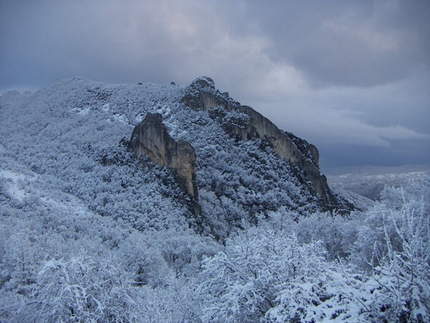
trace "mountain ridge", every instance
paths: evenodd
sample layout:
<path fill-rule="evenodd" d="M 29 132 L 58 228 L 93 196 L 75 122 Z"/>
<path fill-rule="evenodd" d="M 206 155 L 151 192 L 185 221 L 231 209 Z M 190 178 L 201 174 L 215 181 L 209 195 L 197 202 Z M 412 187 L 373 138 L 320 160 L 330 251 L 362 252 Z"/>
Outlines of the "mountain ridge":
<path fill-rule="evenodd" d="M 256 139 L 268 140 L 277 155 L 292 164 L 303 170 L 303 177 L 300 181 L 313 193 L 317 193 L 326 206 L 333 204 L 334 208 L 337 203 L 336 199 L 331 192 L 327 184 L 326 177 L 320 173 L 319 164 L 319 153 L 317 148 L 306 141 L 290 133 L 281 131 L 275 124 L 249 106 L 242 105 L 238 102 L 230 98 L 227 92 L 222 93 L 216 89 L 214 81 L 209 76 L 195 79 L 185 90 L 185 94 L 182 99 L 185 104 L 191 108 L 197 110 L 208 110 L 211 117 L 221 123 L 222 127 L 229 135 L 237 140 L 246 141 Z M 229 111 L 236 111 L 247 116 L 226 122 L 224 118 Z M 309 180 L 313 185 L 308 185 Z M 223 107 L 217 110 L 216 107 Z M 297 175 L 300 176 L 300 170 Z"/>

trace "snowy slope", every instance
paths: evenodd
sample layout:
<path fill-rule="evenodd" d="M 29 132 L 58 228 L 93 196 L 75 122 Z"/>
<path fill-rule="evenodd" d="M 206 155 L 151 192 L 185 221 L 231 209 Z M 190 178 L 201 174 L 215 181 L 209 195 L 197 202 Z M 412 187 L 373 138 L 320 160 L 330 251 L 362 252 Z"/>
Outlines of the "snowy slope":
<path fill-rule="evenodd" d="M 1 111 L 1 140 L 3 154 L 13 157 L 13 161 L 2 164 L 2 172 L 4 179 L 18 163 L 38 176 L 40 181 L 53 182 L 49 187 L 61 193 L 70 194 L 81 200 L 90 209 L 99 214 L 127 218 L 136 225 L 152 226 L 157 225 L 144 216 L 156 210 L 165 216 L 173 218 L 180 222 L 185 221 L 183 216 L 187 211 L 172 199 L 164 198 L 161 192 L 172 190 L 169 183 L 165 185 L 155 178 L 162 176 L 163 170 L 157 172 L 145 172 L 131 162 L 128 166 L 124 164 L 128 157 L 126 149 L 120 145 L 120 140 L 129 136 L 133 127 L 149 108 L 158 109 L 160 99 L 169 98 L 173 101 L 178 92 L 168 86 L 151 85 L 139 86 L 106 85 L 78 78 L 58 82 L 35 93 L 7 93 L 0 98 Z M 103 158 L 113 153 L 117 155 L 122 154 L 123 164 L 112 167 L 104 167 L 101 162 Z M 143 194 L 136 194 L 139 189 Z"/>

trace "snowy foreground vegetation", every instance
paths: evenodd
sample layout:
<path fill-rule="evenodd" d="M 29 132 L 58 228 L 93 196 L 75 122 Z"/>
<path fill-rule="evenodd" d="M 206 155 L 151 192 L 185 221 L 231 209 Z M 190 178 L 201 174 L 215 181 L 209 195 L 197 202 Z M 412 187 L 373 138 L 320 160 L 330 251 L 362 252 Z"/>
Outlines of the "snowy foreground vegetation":
<path fill-rule="evenodd" d="M 0 322 L 430 322 L 430 177 L 424 177 L 401 187 L 386 187 L 381 194 L 381 199 L 367 209 L 346 214 L 324 213 L 294 178 L 291 169 L 260 142 L 236 143 L 203 111 L 187 111 L 178 101 L 184 89 L 170 85 L 107 85 L 81 79 L 69 79 L 34 93 L 5 93 L 0 99 Z M 134 160 L 125 146 L 133 128 L 149 111 L 161 112 L 172 136 L 190 141 L 199 153 L 197 174 L 202 215 L 196 218 L 183 202 L 186 198 L 177 186 L 170 172 L 145 160 Z"/>

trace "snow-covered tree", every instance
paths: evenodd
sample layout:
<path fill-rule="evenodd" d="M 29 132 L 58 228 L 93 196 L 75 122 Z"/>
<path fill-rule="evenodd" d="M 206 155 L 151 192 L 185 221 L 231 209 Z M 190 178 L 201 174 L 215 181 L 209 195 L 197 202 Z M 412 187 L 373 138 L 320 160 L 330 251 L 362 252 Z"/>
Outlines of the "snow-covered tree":
<path fill-rule="evenodd" d="M 381 255 L 377 252 L 378 260 L 378 265 L 373 268 L 372 277 L 368 284 L 373 284 L 374 288 L 372 294 L 373 306 L 381 318 L 401 322 L 426 322 L 430 320 L 430 215 L 426 211 L 425 203 L 422 196 L 414 195 L 409 201 L 403 200 L 403 204 L 396 203 L 395 207 L 387 208 L 382 215 L 384 222 L 384 236 L 386 252 Z M 404 196 L 403 188 L 396 189 L 399 196 Z M 395 192 L 394 188 L 390 188 L 391 193 Z"/>

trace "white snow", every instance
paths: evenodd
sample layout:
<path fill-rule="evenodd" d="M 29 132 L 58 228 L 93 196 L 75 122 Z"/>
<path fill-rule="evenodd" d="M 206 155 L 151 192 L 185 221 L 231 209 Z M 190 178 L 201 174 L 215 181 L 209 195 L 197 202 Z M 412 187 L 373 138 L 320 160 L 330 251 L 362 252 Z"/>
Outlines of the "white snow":
<path fill-rule="evenodd" d="M 0 177 L 6 179 L 6 184 L 9 194 L 16 199 L 21 202 L 30 194 L 26 188 L 29 182 L 35 180 L 35 177 L 32 177 L 19 173 L 6 169 L 0 169 Z"/>

